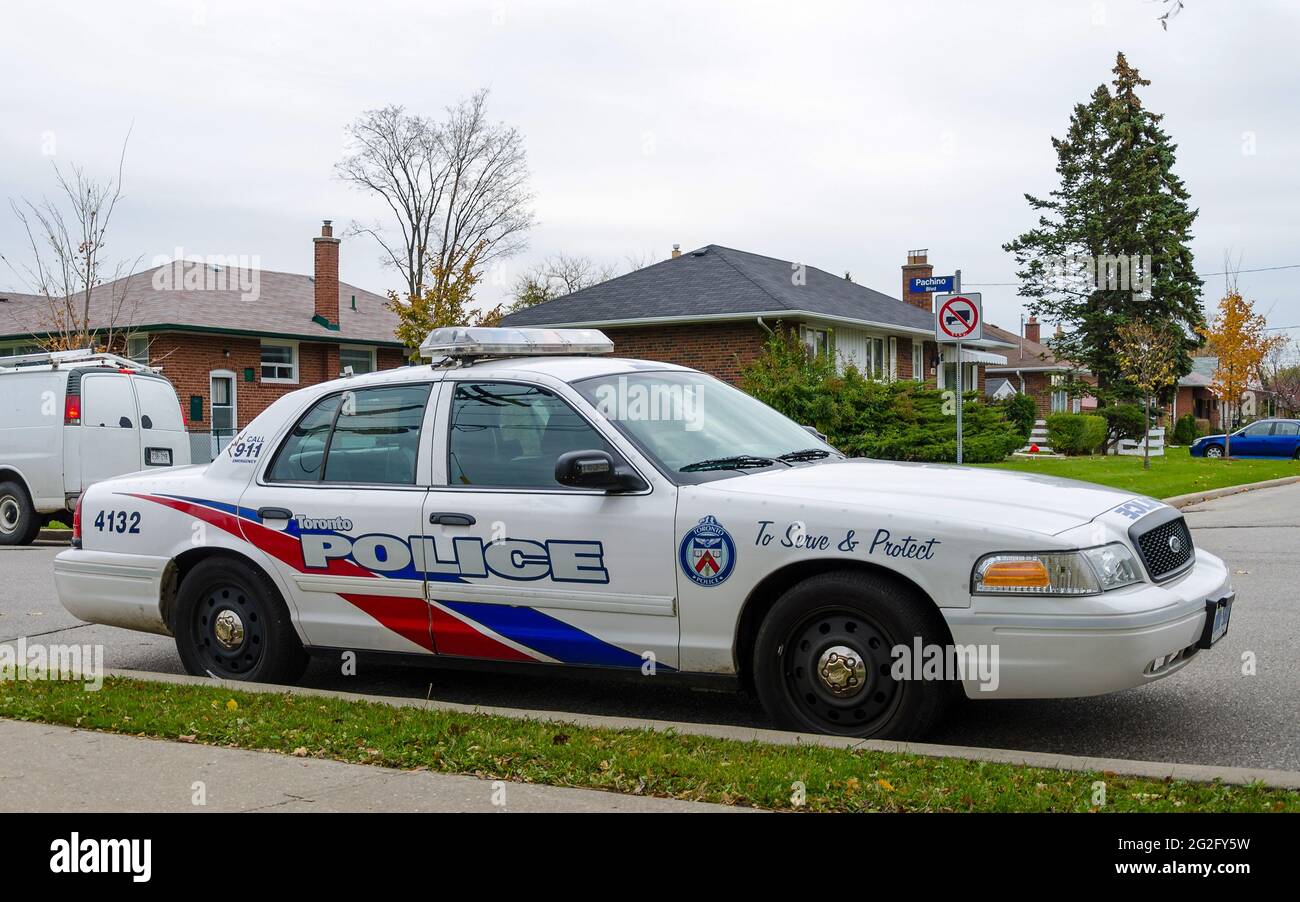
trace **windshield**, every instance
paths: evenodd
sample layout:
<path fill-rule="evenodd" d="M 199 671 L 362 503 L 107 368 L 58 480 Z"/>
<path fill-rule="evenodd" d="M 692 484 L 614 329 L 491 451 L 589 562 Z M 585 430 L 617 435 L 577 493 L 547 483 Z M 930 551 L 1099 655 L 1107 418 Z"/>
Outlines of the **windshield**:
<path fill-rule="evenodd" d="M 838 456 L 838 452 L 806 429 L 756 399 L 712 377 L 696 372 L 659 371 L 598 377 L 577 382 L 574 387 L 610 422 L 669 474 L 680 481 L 697 481 L 702 478 L 735 475 L 737 471 L 784 466 Z"/>

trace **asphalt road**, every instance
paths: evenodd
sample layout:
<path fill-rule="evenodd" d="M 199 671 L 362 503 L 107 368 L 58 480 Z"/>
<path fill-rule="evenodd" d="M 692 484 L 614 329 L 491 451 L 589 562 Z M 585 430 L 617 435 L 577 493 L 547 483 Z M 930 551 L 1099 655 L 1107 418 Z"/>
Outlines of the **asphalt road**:
<path fill-rule="evenodd" d="M 1300 524 L 1300 484 L 1230 496 L 1184 509 L 1198 545 L 1224 557 L 1232 568 L 1238 595 L 1228 636 L 1178 674 L 1147 687 L 1086 699 L 1030 701 L 981 701 L 966 704 L 932 740 L 953 744 L 1125 758 L 1300 770 Z M 357 676 L 343 677 L 333 663 L 318 659 L 303 680 L 307 685 L 380 695 L 427 697 L 463 703 L 725 724 L 768 725 L 757 701 L 731 692 L 678 685 L 641 678 L 611 682 L 570 675 L 516 674 L 363 665 Z M 26 549 L 0 549 L 0 642 L 24 636 L 66 643 L 104 643 L 106 666 L 158 672 L 182 672 L 173 642 L 168 638 L 79 623 L 57 603 L 50 576 L 51 561 L 61 548 L 41 544 Z M 1257 672 L 1244 676 L 1242 661 L 1246 653 L 1253 653 Z"/>

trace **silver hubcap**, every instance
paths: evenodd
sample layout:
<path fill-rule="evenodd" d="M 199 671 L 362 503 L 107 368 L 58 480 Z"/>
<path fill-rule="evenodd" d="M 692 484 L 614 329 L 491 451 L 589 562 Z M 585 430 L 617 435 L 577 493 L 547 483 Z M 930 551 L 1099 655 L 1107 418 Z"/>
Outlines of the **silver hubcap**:
<path fill-rule="evenodd" d="M 827 689 L 838 697 L 850 697 L 860 692 L 865 688 L 867 676 L 862 654 L 848 647 L 836 645 L 826 649 L 821 655 L 818 662 L 818 675 Z"/>
<path fill-rule="evenodd" d="M 224 609 L 217 614 L 213 627 L 214 634 L 219 644 L 228 650 L 233 650 L 239 647 L 243 642 L 245 634 L 244 626 L 241 619 L 233 610 Z"/>
<path fill-rule="evenodd" d="M 1215 447 L 1211 448 L 1206 452 L 1208 457 L 1217 458 L 1221 457 L 1223 452 L 1219 448 Z"/>
<path fill-rule="evenodd" d="M 11 496 L 4 496 L 0 501 L 0 532 L 8 534 L 16 530 L 20 517 L 21 512 L 16 499 Z"/>

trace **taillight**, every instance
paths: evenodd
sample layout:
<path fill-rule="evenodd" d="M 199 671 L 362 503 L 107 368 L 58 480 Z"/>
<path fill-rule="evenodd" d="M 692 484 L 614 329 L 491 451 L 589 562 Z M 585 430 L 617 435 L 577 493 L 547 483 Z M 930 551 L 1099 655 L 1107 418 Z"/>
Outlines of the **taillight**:
<path fill-rule="evenodd" d="M 64 424 L 68 426 L 77 426 L 81 425 L 81 419 L 80 400 L 79 396 L 68 394 L 65 399 L 65 417 Z"/>
<path fill-rule="evenodd" d="M 84 493 L 79 495 L 74 510 L 72 522 L 72 545 L 80 548 L 82 535 L 82 504 L 84 497 Z"/>

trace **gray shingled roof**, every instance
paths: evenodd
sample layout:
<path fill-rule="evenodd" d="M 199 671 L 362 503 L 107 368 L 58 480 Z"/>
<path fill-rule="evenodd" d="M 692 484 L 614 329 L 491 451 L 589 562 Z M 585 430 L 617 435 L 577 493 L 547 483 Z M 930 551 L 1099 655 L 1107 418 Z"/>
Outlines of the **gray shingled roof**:
<path fill-rule="evenodd" d="M 256 299 L 245 300 L 233 279 L 228 287 L 187 290 L 168 286 L 165 281 L 155 282 L 155 275 L 165 267 L 157 267 L 96 288 L 92 294 L 91 321 L 93 328 L 106 328 L 114 318 L 119 329 L 125 325 L 143 331 L 165 328 L 220 331 L 321 341 L 399 344 L 395 338 L 396 316 L 385 308 L 386 298 L 346 283 L 340 283 L 340 330 L 329 330 L 314 321 L 314 278 L 306 275 L 256 270 L 259 283 Z M 0 291 L 0 334 L 0 338 L 24 338 L 48 331 L 48 305 L 44 296 Z M 204 266 L 206 276 L 217 272 L 201 263 L 186 263 L 185 274 L 194 274 L 193 267 Z M 116 318 L 111 314 L 119 296 L 126 298 Z M 357 309 L 351 309 L 354 295 Z"/>
<path fill-rule="evenodd" d="M 556 299 L 508 315 L 504 324 L 515 326 L 550 325 L 597 325 L 645 319 L 733 316 L 795 312 L 931 332 L 934 327 L 933 315 L 902 301 L 808 265 L 804 284 L 794 284 L 792 262 L 711 244 L 704 247 Z"/>

